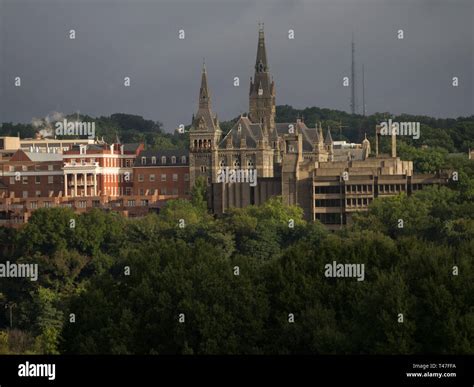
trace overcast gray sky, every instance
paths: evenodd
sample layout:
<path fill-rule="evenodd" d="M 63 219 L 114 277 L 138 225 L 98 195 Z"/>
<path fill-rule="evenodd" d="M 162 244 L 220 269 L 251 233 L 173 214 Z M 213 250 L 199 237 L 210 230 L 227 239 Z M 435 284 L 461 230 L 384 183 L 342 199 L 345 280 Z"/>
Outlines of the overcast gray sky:
<path fill-rule="evenodd" d="M 358 101 L 361 106 L 361 65 L 365 64 L 367 113 L 385 111 L 448 117 L 474 115 L 474 0 L 296 0 L 274 1 L 227 0 L 213 1 L 194 0 L 154 1 L 130 0 L 105 1 L 77 0 L 0 0 L 0 50 L 1 60 L 0 121 L 30 122 L 33 117 L 43 117 L 54 111 L 69 113 L 77 111 L 95 116 L 119 112 L 135 114 L 163 122 L 167 131 L 182 123 L 187 125 L 196 109 L 202 61 L 205 57 L 214 110 L 223 121 L 248 110 L 249 78 L 253 73 L 257 44 L 257 21 L 264 21 L 270 70 L 276 82 L 277 104 L 288 104 L 298 108 L 313 106 L 349 110 L 350 89 L 342 86 L 342 77 L 350 75 L 350 44 L 352 31 L 355 35 L 359 96 Z M 185 29 L 186 39 L 178 40 L 178 29 Z M 69 29 L 76 29 L 76 40 L 69 40 Z M 288 40 L 288 29 L 295 29 L 295 40 Z M 123 79 L 131 76 L 131 87 L 123 87 Z M 21 76 L 21 87 L 14 87 L 15 76 Z M 398 29 L 404 29 L 404 40 L 397 39 Z M 233 87 L 234 76 L 240 77 L 240 87 Z M 459 87 L 452 87 L 453 76 L 459 77 Z"/>

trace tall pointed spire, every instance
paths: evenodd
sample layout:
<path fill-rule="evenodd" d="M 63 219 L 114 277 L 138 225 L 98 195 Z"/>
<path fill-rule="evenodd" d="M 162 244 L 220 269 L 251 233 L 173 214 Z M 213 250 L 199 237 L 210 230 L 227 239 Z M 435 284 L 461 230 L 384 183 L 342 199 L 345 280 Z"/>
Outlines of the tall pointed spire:
<path fill-rule="evenodd" d="M 195 116 L 193 116 L 193 128 L 198 128 L 202 130 L 209 130 L 214 131 L 219 128 L 218 122 L 216 116 L 212 111 L 211 104 L 211 97 L 208 85 L 206 66 L 203 60 L 200 89 L 199 94 L 199 107 L 197 112 Z"/>
<path fill-rule="evenodd" d="M 265 42 L 264 31 L 264 27 L 263 23 L 259 23 L 259 34 L 257 52 L 256 62 L 255 67 L 255 71 L 256 73 L 267 72 L 269 71 L 267 60 Z"/>
<path fill-rule="evenodd" d="M 330 145 L 334 143 L 333 142 L 330 129 L 328 126 L 327 133 L 326 137 L 324 141 L 326 145 Z"/>
<path fill-rule="evenodd" d="M 205 63 L 203 60 L 201 83 L 199 98 L 199 107 L 202 108 L 210 108 L 211 106 L 210 96 L 207 79 L 207 73 Z"/>
<path fill-rule="evenodd" d="M 250 79 L 249 108 L 249 117 L 252 122 L 262 124 L 262 129 L 268 133 L 275 128 L 275 116 L 276 112 L 275 95 L 275 84 L 269 72 L 269 68 L 266 51 L 263 23 L 259 23 L 258 38 L 258 43 L 254 77 Z"/>

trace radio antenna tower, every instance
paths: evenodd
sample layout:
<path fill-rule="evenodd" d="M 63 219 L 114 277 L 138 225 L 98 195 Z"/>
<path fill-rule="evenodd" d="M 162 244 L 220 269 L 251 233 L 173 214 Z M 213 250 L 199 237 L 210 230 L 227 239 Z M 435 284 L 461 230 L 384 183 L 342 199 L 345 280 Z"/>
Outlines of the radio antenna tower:
<path fill-rule="evenodd" d="M 354 34 L 352 34 L 351 53 L 351 114 L 356 114 L 356 92 L 355 87 L 356 83 L 355 66 L 355 51 Z"/>
<path fill-rule="evenodd" d="M 362 105 L 363 111 L 363 115 L 364 117 L 366 116 L 366 112 L 365 95 L 365 74 L 364 63 L 362 66 L 362 101 L 363 107 Z"/>

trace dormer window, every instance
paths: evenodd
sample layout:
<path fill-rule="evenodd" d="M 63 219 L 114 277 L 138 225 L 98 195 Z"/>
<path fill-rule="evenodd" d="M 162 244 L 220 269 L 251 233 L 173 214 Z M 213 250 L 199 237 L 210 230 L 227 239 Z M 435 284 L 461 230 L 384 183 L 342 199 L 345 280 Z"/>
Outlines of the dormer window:
<path fill-rule="evenodd" d="M 152 158 L 152 164 L 156 164 L 156 158 L 154 155 Z"/>
<path fill-rule="evenodd" d="M 162 164 L 166 164 L 166 156 L 162 156 L 161 161 Z"/>
<path fill-rule="evenodd" d="M 171 157 L 171 162 L 172 164 L 176 164 L 176 157 L 174 156 Z"/>
<path fill-rule="evenodd" d="M 181 162 L 182 164 L 186 164 L 186 156 L 182 156 L 181 158 Z"/>
<path fill-rule="evenodd" d="M 142 157 L 141 160 L 141 164 L 144 165 L 146 164 L 146 157 Z"/>

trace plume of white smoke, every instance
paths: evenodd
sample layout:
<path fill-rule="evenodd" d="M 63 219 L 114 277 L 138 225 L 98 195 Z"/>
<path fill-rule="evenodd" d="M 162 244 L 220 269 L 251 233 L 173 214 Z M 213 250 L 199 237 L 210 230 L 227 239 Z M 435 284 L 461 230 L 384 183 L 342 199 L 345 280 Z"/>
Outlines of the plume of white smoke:
<path fill-rule="evenodd" d="M 54 129 L 53 127 L 55 122 L 64 120 L 64 114 L 60 112 L 53 111 L 45 116 L 44 118 L 33 118 L 31 122 L 32 125 L 40 136 L 45 138 L 50 137 L 54 137 Z"/>

